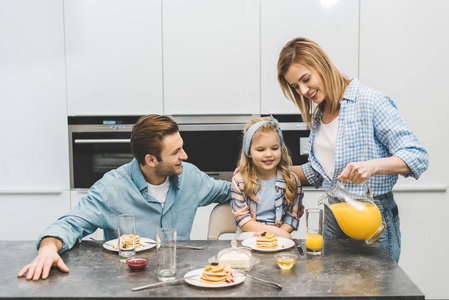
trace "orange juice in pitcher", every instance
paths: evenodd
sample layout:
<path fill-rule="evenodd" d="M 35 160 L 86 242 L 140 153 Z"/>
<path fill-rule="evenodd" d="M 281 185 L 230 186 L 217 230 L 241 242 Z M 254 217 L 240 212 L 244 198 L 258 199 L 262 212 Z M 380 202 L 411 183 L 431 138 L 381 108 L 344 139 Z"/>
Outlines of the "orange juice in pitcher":
<path fill-rule="evenodd" d="M 360 240 L 369 240 L 377 231 L 382 224 L 380 211 L 375 204 L 367 203 L 361 203 L 357 208 L 347 203 L 334 203 L 329 206 L 335 217 L 340 227 L 345 234 L 352 238 Z"/>
<path fill-rule="evenodd" d="M 382 221 L 381 213 L 375 204 L 368 185 L 364 182 L 366 189 L 365 194 L 362 196 L 357 195 L 345 190 L 342 182 L 338 181 L 335 187 L 328 193 L 319 199 L 319 204 L 326 204 L 332 212 L 340 227 L 345 234 L 352 238 L 360 240 L 365 240 L 369 245 L 378 239 L 386 228 L 386 223 Z"/>

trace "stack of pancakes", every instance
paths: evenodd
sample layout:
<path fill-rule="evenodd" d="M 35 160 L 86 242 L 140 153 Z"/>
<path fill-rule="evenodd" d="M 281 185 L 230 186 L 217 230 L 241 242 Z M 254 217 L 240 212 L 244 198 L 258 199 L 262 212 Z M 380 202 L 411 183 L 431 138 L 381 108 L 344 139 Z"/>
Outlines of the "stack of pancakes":
<path fill-rule="evenodd" d="M 206 267 L 200 278 L 200 281 L 207 284 L 217 284 L 225 282 L 230 282 L 228 283 L 234 282 L 234 277 L 231 271 L 231 267 L 228 265 L 225 266 L 217 264 L 213 264 L 215 265 L 210 265 L 206 266 Z"/>
<path fill-rule="evenodd" d="M 265 233 L 258 237 L 256 241 L 256 245 L 258 248 L 267 249 L 272 249 L 277 248 L 278 244 L 278 239 L 274 234 L 270 233 Z"/>
<path fill-rule="evenodd" d="M 132 248 L 133 244 L 133 234 L 128 234 L 130 235 L 123 235 L 121 241 L 121 248 L 123 249 L 127 249 Z M 139 235 L 135 235 L 135 243 L 136 249 L 140 244 L 140 239 Z"/>

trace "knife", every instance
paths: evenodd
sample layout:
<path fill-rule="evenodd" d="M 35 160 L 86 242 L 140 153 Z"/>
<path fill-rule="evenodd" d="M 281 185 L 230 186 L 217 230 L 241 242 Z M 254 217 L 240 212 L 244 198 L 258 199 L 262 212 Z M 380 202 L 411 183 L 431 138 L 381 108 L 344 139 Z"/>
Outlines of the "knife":
<path fill-rule="evenodd" d="M 186 279 L 196 277 L 202 275 L 196 273 L 189 276 L 187 276 L 180 278 L 168 281 L 165 281 L 151 284 L 143 286 L 136 287 L 132 288 L 132 291 L 138 291 L 144 289 L 161 286 L 167 284 L 183 281 Z"/>
<path fill-rule="evenodd" d="M 294 242 L 300 255 L 304 255 L 304 253 L 303 249 L 300 244 L 298 240 L 297 239 L 293 239 Z"/>

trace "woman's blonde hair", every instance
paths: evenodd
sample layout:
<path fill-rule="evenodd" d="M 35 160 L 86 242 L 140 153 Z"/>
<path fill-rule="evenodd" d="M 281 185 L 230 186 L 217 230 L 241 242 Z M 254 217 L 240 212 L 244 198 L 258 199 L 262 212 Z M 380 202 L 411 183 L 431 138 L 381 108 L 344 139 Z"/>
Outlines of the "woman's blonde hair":
<path fill-rule="evenodd" d="M 339 103 L 343 96 L 346 89 L 350 82 L 350 80 L 338 70 L 324 51 L 318 44 L 306 38 L 298 37 L 288 42 L 283 48 L 280 53 L 277 66 L 278 76 L 278 81 L 285 96 L 297 105 L 301 112 L 304 121 L 311 130 L 314 124 L 318 119 L 323 111 L 325 103 L 324 101 L 318 106 L 312 101 L 301 96 L 296 90 L 292 88 L 284 77 L 289 68 L 292 64 L 297 64 L 313 68 L 319 75 L 324 85 L 326 100 L 331 103 L 331 113 L 339 109 Z"/>
<path fill-rule="evenodd" d="M 255 166 L 251 158 L 247 157 L 243 149 L 242 149 L 238 166 L 243 180 L 244 180 L 244 193 L 247 198 L 254 194 L 256 194 L 260 188 L 260 184 Z M 293 201 L 297 195 L 296 181 L 290 171 L 290 167 L 292 166 L 292 161 L 290 157 L 288 149 L 284 143 L 282 150 L 280 162 L 277 166 L 277 171 L 281 172 L 283 177 L 286 182 L 285 198 L 288 205 Z M 261 133 L 272 132 L 279 134 L 276 127 L 273 123 L 269 122 L 260 127 L 254 134 L 252 138 L 258 137 Z M 251 126 L 258 122 L 265 121 L 271 121 L 271 117 L 263 117 L 251 120 L 246 126 L 243 131 L 243 137 Z M 257 203 L 257 199 L 254 199 Z"/>

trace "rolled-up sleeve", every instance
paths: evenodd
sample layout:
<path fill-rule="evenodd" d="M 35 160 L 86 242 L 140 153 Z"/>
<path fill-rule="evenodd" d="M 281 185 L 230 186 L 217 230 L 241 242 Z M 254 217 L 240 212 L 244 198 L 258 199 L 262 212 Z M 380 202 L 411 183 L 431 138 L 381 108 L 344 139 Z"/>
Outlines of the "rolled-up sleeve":
<path fill-rule="evenodd" d="M 404 178 L 411 176 L 418 179 L 423 172 L 428 168 L 429 160 L 428 153 L 420 144 L 417 138 L 411 130 L 407 126 L 405 122 L 400 116 L 396 107 L 388 96 L 376 98 L 376 104 L 375 125 L 376 135 L 380 142 L 387 148 L 391 155 L 399 157 L 405 162 L 412 172 L 409 174 L 403 174 Z"/>
<path fill-rule="evenodd" d="M 301 165 L 301 166 L 305 176 L 310 184 L 317 188 L 321 187 L 323 182 L 323 178 L 321 174 L 320 174 L 314 170 L 309 162 L 308 162 L 302 165 Z"/>

